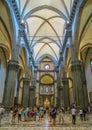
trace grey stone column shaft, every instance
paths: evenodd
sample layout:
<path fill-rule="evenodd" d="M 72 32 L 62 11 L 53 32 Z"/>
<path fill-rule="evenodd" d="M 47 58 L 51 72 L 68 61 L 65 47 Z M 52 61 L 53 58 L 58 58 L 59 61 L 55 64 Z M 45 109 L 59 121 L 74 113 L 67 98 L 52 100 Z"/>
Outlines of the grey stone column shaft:
<path fill-rule="evenodd" d="M 61 99 L 62 101 L 61 97 L 61 93 L 60 95 L 61 89 L 60 90 L 61 86 L 61 83 L 59 71 L 58 69 L 57 74 L 57 104 L 60 108 L 61 104 Z"/>
<path fill-rule="evenodd" d="M 70 31 L 70 37 L 69 35 L 70 39 L 70 43 L 71 57 L 71 73 L 73 81 L 73 90 L 74 100 L 76 104 L 77 107 L 84 107 L 84 94 L 83 85 L 83 81 L 82 76 L 83 78 L 82 67 L 80 61 L 78 59 L 78 52 L 76 46 L 73 45 L 76 44 L 74 45 L 76 45 L 78 41 L 78 38 L 75 38 L 74 40 L 74 44 L 73 44 L 72 37 L 72 31 Z"/>
<path fill-rule="evenodd" d="M 29 98 L 30 96 L 29 101 L 29 106 L 32 107 L 36 105 L 35 100 L 35 88 L 31 86 L 30 87 L 30 91 Z"/>
<path fill-rule="evenodd" d="M 70 100 L 69 95 L 69 86 L 68 79 L 66 78 L 62 78 L 63 86 L 63 90 L 64 102 L 64 106 L 65 108 L 70 107 L 70 101 L 69 98 Z"/>
<path fill-rule="evenodd" d="M 28 78 L 24 78 L 23 83 L 23 88 L 22 101 L 22 105 L 26 107 L 29 106 L 29 90 L 30 80 Z"/>
<path fill-rule="evenodd" d="M 8 109 L 14 105 L 14 96 L 16 83 L 17 77 L 18 63 L 17 61 L 11 60 L 8 64 L 8 68 L 7 75 L 5 83 L 4 93 L 3 98 L 3 102 L 4 106 Z"/>
<path fill-rule="evenodd" d="M 19 87 L 18 100 L 18 104 L 22 105 L 22 98 L 23 88 Z"/>
<path fill-rule="evenodd" d="M 89 105 L 88 100 L 88 94 L 87 87 L 86 80 L 83 81 L 83 85 L 84 97 L 84 105 L 87 110 L 88 107 L 88 103 Z"/>
<path fill-rule="evenodd" d="M 74 96 L 74 100 L 76 104 L 77 107 L 84 107 L 84 94 L 83 87 L 82 78 L 82 74 L 81 65 L 79 61 L 74 61 L 76 62 L 72 62 L 71 68 L 73 83 L 73 88 Z"/>
<path fill-rule="evenodd" d="M 83 84 L 84 96 L 84 100 L 85 108 L 88 108 L 88 103 L 89 105 L 88 100 L 88 94 L 87 85 L 86 81 L 85 72 L 84 64 L 82 64 L 82 68 L 83 78 L 82 80 Z"/>
<path fill-rule="evenodd" d="M 64 104 L 63 93 L 63 87 L 60 86 L 58 89 L 59 93 L 58 92 L 59 96 L 59 100 L 58 98 L 59 102 L 58 100 L 59 104 L 59 107 L 63 106 L 64 108 Z"/>

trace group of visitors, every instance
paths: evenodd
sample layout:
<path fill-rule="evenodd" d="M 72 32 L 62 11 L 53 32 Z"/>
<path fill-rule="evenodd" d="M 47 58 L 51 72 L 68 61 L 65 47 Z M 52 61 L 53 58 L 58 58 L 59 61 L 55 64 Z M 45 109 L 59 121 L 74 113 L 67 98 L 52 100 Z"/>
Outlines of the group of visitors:
<path fill-rule="evenodd" d="M 56 123 L 56 117 L 58 113 L 59 119 L 59 123 L 61 123 L 61 119 L 63 124 L 64 122 L 64 108 L 63 107 L 58 109 L 54 108 L 56 107 L 49 108 L 45 108 L 41 106 L 42 107 L 37 107 L 35 106 L 30 108 L 28 107 L 20 107 L 16 108 L 18 107 L 12 108 L 10 110 L 10 124 L 14 123 L 15 121 L 16 116 L 18 118 L 18 122 L 22 120 L 21 118 L 22 114 L 24 117 L 24 121 L 36 121 L 37 119 L 36 118 L 38 115 L 38 121 L 41 121 L 42 119 L 45 115 L 46 113 L 48 118 L 49 116 L 49 121 L 54 123 L 52 124 L 55 125 Z"/>
<path fill-rule="evenodd" d="M 84 109 L 80 108 L 79 112 L 80 116 L 80 120 L 83 121 L 83 120 L 86 121 L 87 120 L 86 116 L 87 110 L 83 108 Z M 72 116 L 72 123 L 75 124 L 76 124 L 76 114 L 77 112 L 75 107 L 73 106 L 71 110 Z"/>
<path fill-rule="evenodd" d="M 22 121 L 22 114 L 24 118 L 24 121 L 28 121 L 32 119 L 33 117 L 35 121 L 36 119 L 36 111 L 37 111 L 36 107 L 31 108 L 27 107 L 14 107 L 16 108 L 11 108 L 10 111 L 9 116 L 10 114 L 10 122 L 11 124 L 15 122 L 15 118 L 17 117 L 18 118 L 18 122 L 21 121 Z"/>
<path fill-rule="evenodd" d="M 58 114 L 58 121 L 60 125 L 61 121 L 63 123 L 65 122 L 64 115 L 66 112 L 64 108 L 63 107 L 57 108 L 53 107 L 49 108 L 45 108 L 41 106 L 42 107 L 37 107 L 35 106 L 30 108 L 28 107 L 19 107 L 21 106 L 18 107 L 10 108 L 9 114 L 10 118 L 10 124 L 16 123 L 14 122 L 17 120 L 15 120 L 17 117 L 18 122 L 23 121 L 37 121 L 35 120 L 41 121 L 43 119 L 46 114 L 50 122 L 52 122 L 53 125 L 57 124 L 56 123 L 56 119 Z M 72 123 L 75 124 L 76 124 L 76 113 L 79 113 L 80 115 L 80 119 L 81 121 L 86 120 L 86 110 L 84 109 L 76 110 L 76 107 L 74 106 L 72 106 L 70 110 L 70 108 L 68 109 L 68 113 L 71 113 L 72 117 Z M 1 123 L 2 116 L 5 111 L 4 106 L 0 106 L 0 125 Z"/>
<path fill-rule="evenodd" d="M 56 116 L 58 113 L 59 119 L 59 123 L 60 123 L 62 119 L 62 123 L 64 123 L 64 117 L 63 116 L 64 112 L 64 108 L 62 108 L 56 109 L 55 107 L 49 108 L 45 108 L 41 106 L 42 107 L 37 107 L 35 106 L 30 108 L 28 107 L 19 107 L 11 108 L 9 113 L 10 117 L 10 124 L 15 123 L 15 118 L 17 117 L 18 122 L 21 121 L 22 121 L 22 114 L 24 118 L 24 121 L 36 121 L 37 120 L 36 116 L 37 118 L 38 116 L 38 121 L 41 121 L 42 119 L 45 115 L 46 114 L 47 114 L 50 120 L 48 121 L 53 122 L 53 125 L 55 125 L 56 121 Z"/>

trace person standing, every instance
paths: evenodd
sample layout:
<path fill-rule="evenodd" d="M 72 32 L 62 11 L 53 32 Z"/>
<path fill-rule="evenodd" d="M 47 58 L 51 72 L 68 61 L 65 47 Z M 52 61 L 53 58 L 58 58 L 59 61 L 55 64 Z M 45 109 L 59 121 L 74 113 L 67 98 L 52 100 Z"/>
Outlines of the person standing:
<path fill-rule="evenodd" d="M 83 120 L 86 121 L 86 115 L 87 111 L 83 108 Z"/>
<path fill-rule="evenodd" d="M 19 107 L 18 110 L 18 122 L 21 121 L 21 117 L 23 109 L 24 108 Z"/>
<path fill-rule="evenodd" d="M 49 108 L 49 112 L 50 122 L 52 122 L 52 115 L 51 112 L 52 114 L 51 108 Z"/>
<path fill-rule="evenodd" d="M 71 110 L 72 118 L 72 123 L 75 124 L 76 124 L 76 110 L 74 106 L 73 106 Z"/>
<path fill-rule="evenodd" d="M 61 123 L 61 119 L 62 119 L 62 123 L 64 123 L 64 117 L 63 108 L 61 108 L 58 110 L 59 120 L 59 125 Z"/>
<path fill-rule="evenodd" d="M 10 108 L 9 116 L 10 118 L 9 117 L 10 120 L 9 121 L 12 126 L 13 122 L 13 108 Z"/>
<path fill-rule="evenodd" d="M 83 118 L 83 110 L 81 109 L 79 111 L 80 115 L 80 119 L 82 122 Z"/>
<path fill-rule="evenodd" d="M 53 107 L 51 113 L 53 121 L 53 125 L 57 124 L 56 123 L 56 109 L 57 108 Z"/>
<path fill-rule="evenodd" d="M 5 111 L 5 109 L 3 105 L 0 105 L 0 127 L 1 125 L 1 121 L 3 117 L 3 115 Z"/>

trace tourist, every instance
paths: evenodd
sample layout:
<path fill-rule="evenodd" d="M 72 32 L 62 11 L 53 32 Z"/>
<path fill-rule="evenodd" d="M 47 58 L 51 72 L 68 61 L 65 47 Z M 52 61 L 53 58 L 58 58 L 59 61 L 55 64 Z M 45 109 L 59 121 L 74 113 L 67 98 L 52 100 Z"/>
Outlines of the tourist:
<path fill-rule="evenodd" d="M 5 111 L 4 106 L 2 105 L 0 105 L 0 125 L 1 127 L 1 122 L 3 115 Z"/>
<path fill-rule="evenodd" d="M 51 112 L 53 123 L 54 126 L 56 123 L 56 109 L 57 108 L 53 107 Z"/>
<path fill-rule="evenodd" d="M 9 117 L 10 117 L 10 121 L 9 121 L 12 126 L 13 122 L 13 108 L 10 108 Z"/>
<path fill-rule="evenodd" d="M 84 109 L 83 110 L 83 120 L 86 121 L 86 115 L 87 111 Z"/>
<path fill-rule="evenodd" d="M 24 108 L 19 107 L 18 110 L 18 122 L 21 121 L 21 117 L 23 109 Z"/>
<path fill-rule="evenodd" d="M 74 106 L 73 106 L 71 110 L 72 118 L 72 123 L 75 124 L 76 124 L 76 110 Z"/>
<path fill-rule="evenodd" d="M 83 119 L 83 110 L 81 108 L 79 111 L 80 117 L 81 122 Z"/>
<path fill-rule="evenodd" d="M 58 110 L 59 120 L 59 125 L 61 123 L 61 119 L 62 119 L 62 123 L 64 123 L 64 115 L 63 108 L 61 108 Z"/>

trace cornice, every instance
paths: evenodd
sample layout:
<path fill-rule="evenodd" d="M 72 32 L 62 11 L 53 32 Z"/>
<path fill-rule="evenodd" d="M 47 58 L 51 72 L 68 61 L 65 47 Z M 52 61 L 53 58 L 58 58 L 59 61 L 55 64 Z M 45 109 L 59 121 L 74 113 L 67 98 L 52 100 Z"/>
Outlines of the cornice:
<path fill-rule="evenodd" d="M 47 73 L 52 72 L 56 72 L 56 70 L 47 70 L 49 71 L 45 70 L 42 70 L 38 69 L 37 72 L 42 72 L 42 73 L 46 72 Z"/>

